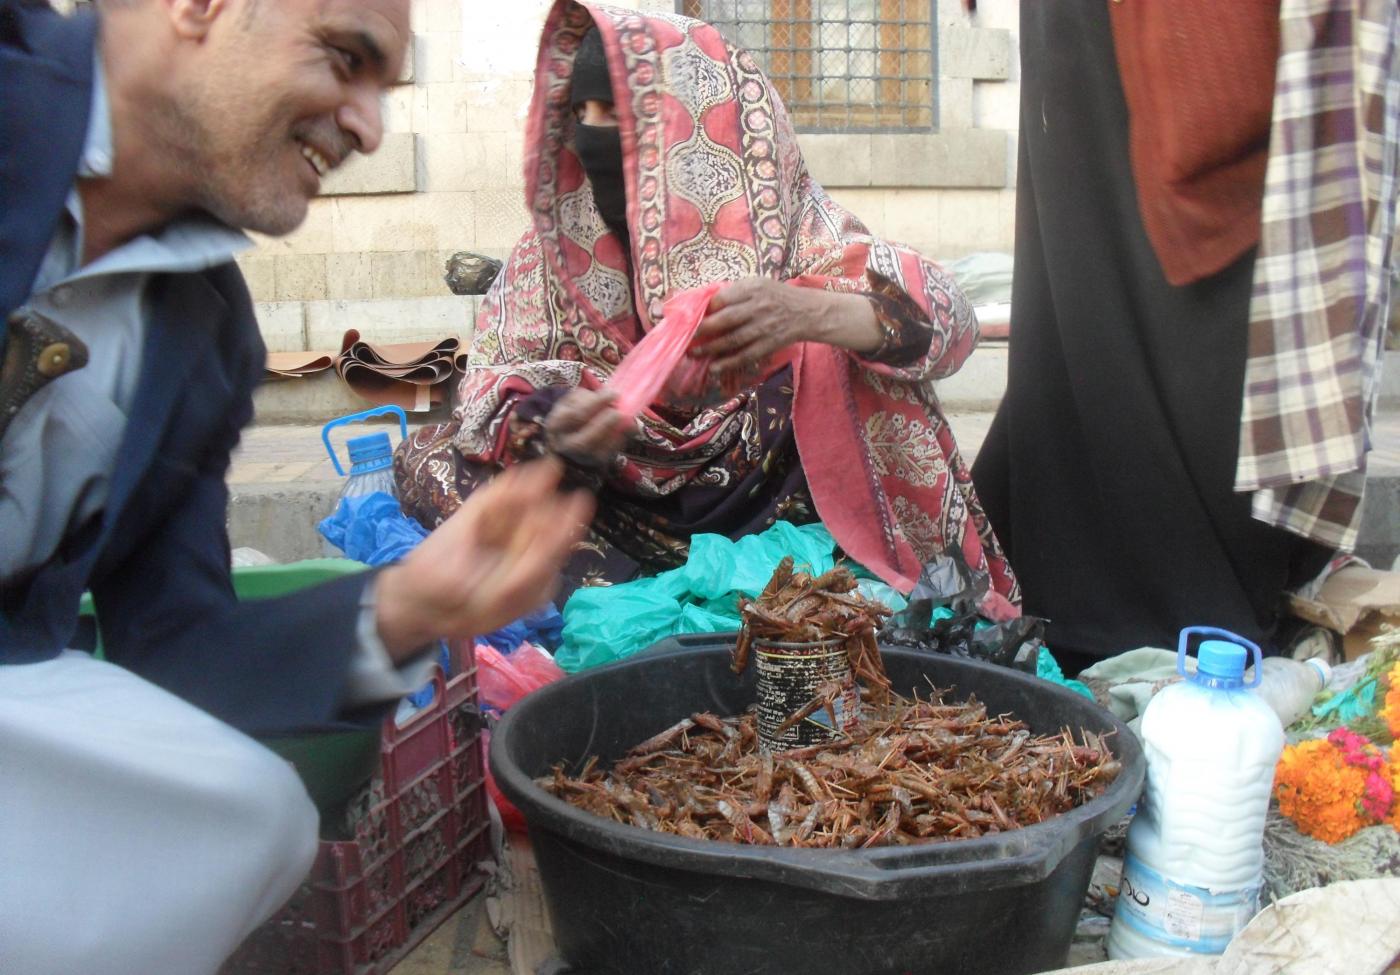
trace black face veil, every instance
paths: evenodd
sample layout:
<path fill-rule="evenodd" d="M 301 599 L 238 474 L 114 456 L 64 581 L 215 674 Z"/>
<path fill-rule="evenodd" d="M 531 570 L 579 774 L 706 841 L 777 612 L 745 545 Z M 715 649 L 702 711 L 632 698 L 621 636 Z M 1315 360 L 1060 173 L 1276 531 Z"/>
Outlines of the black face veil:
<path fill-rule="evenodd" d="M 596 205 L 603 220 L 611 230 L 625 241 L 629 238 L 621 140 L 619 127 L 588 125 L 580 122 L 575 125 L 575 148 L 591 185 Z M 584 36 L 576 56 L 572 78 L 572 104 L 576 107 L 590 99 L 614 104 L 614 97 L 601 35 L 595 27 Z"/>

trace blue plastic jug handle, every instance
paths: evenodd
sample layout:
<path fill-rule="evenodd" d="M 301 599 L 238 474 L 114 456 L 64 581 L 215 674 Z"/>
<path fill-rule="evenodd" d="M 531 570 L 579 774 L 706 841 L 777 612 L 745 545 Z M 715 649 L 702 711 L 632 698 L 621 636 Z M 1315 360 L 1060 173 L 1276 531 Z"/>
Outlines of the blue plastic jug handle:
<path fill-rule="evenodd" d="M 390 414 L 397 415 L 400 421 L 401 439 L 406 439 L 407 435 L 406 413 L 403 409 L 395 405 L 385 405 L 335 419 L 323 426 L 323 442 L 338 475 L 342 477 L 346 474 L 330 441 L 330 432 L 335 427 L 363 421 L 376 416 Z"/>
<path fill-rule="evenodd" d="M 1254 660 L 1254 676 L 1251 683 L 1244 685 L 1249 688 L 1258 687 L 1262 682 L 1262 651 L 1258 645 L 1232 632 L 1219 628 L 1200 626 L 1185 628 L 1180 632 L 1177 657 L 1177 671 L 1184 678 L 1189 677 L 1185 665 L 1189 637 L 1198 634 L 1205 637 L 1217 637 L 1244 647 L 1252 652 Z"/>

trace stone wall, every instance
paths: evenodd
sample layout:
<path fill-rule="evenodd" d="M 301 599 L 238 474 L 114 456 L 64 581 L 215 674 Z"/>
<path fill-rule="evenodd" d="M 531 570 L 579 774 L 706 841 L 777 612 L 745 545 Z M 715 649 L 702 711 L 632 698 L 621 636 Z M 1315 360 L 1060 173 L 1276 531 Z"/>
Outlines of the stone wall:
<path fill-rule="evenodd" d="M 549 0 L 487 5 L 471 0 L 413 0 L 413 49 L 400 83 L 385 98 L 385 142 L 375 156 L 357 159 L 329 178 L 304 227 L 284 239 L 264 239 L 240 261 L 258 304 L 265 335 L 271 350 L 333 349 L 347 327 L 381 343 L 471 334 L 475 300 L 451 296 L 442 281 L 444 263 L 450 252 L 465 249 L 503 257 L 528 224 L 523 201 L 522 141 L 538 34 Z M 976 17 L 968 17 L 960 0 L 939 0 L 939 131 L 929 135 L 803 135 L 800 141 L 816 178 L 878 233 L 912 245 L 933 257 L 952 258 L 977 250 L 1009 250 L 1012 242 L 1017 79 L 1016 0 L 981 0 Z M 612 0 L 620 6 L 673 11 L 671 0 Z"/>

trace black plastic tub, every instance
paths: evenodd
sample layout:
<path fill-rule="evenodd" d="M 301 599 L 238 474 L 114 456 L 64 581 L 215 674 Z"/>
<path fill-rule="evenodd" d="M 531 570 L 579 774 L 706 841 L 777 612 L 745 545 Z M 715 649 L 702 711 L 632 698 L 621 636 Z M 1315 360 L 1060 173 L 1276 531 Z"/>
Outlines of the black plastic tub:
<path fill-rule="evenodd" d="M 728 645 L 709 637 L 669 641 L 652 652 L 567 678 L 528 697 L 509 712 L 493 734 L 490 763 L 502 791 L 522 811 L 529 825 L 559 953 L 579 973 L 630 975 L 897 975 L 1037 973 L 1063 966 L 1092 871 L 1100 835 L 1128 811 L 1141 789 L 1146 766 L 1138 741 L 1121 722 L 1086 699 L 1042 680 L 991 665 L 889 647 L 884 662 L 897 691 L 952 686 L 955 699 L 975 694 L 993 712 L 1012 712 L 1038 733 L 1056 733 L 1063 727 L 1115 733 L 1109 741 L 1124 770 L 1103 797 L 1049 822 L 993 836 L 921 846 L 845 851 L 760 847 L 687 839 L 593 817 L 546 793 L 532 782 L 562 760 L 576 770 L 590 754 L 614 761 L 627 749 L 695 711 L 737 714 L 753 702 L 753 668 L 740 678 L 730 672 Z"/>

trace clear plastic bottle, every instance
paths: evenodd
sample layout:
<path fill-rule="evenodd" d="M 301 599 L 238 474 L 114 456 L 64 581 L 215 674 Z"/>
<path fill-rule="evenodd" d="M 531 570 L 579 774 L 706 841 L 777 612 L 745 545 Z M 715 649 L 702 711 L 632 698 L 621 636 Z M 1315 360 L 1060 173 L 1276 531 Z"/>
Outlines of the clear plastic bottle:
<path fill-rule="evenodd" d="M 1257 911 L 1263 864 L 1262 836 L 1276 764 L 1284 744 L 1284 730 L 1272 707 L 1245 682 L 1246 645 L 1254 652 L 1258 675 L 1259 648 L 1225 631 L 1194 627 L 1183 632 L 1178 652 L 1178 670 L 1187 679 L 1163 689 L 1148 705 L 1140 727 L 1148 762 L 1147 788 L 1131 827 L 1118 903 L 1107 946 L 1112 959 L 1219 954 Z M 1192 632 L 1225 638 L 1207 640 L 1199 646 L 1195 674 L 1185 673 L 1185 648 Z"/>
<path fill-rule="evenodd" d="M 339 501 L 349 497 L 363 496 L 376 492 L 382 492 L 398 499 L 392 471 L 392 447 L 388 433 L 379 432 L 347 440 L 347 448 L 351 462 L 351 470 L 334 506 L 339 507 Z"/>
<path fill-rule="evenodd" d="M 1325 661 L 1315 658 L 1302 661 L 1284 657 L 1268 657 L 1259 665 L 1263 675 L 1262 682 L 1256 692 L 1275 711 L 1285 729 L 1307 713 L 1314 699 L 1329 683 L 1332 669 Z"/>
<path fill-rule="evenodd" d="M 346 481 L 331 512 L 338 510 L 342 499 L 382 492 L 397 498 L 392 469 L 392 448 L 388 433 L 378 432 L 350 439 L 345 443 L 352 464 Z M 338 427 L 361 422 L 377 416 L 392 415 L 399 420 L 400 440 L 407 439 L 407 419 L 403 409 L 394 405 L 387 405 L 344 416 L 328 422 L 322 429 L 322 441 L 338 475 L 347 476 L 331 440 L 331 434 Z"/>
<path fill-rule="evenodd" d="M 341 549 L 328 538 L 343 533 L 332 527 L 345 499 L 383 492 L 398 501 L 392 470 L 392 448 L 388 433 L 379 432 L 349 439 L 346 444 L 351 463 L 348 475 L 332 442 L 332 434 L 336 428 L 365 421 L 376 416 L 391 415 L 398 419 L 401 440 L 407 439 L 407 418 L 402 408 L 394 405 L 385 405 L 331 420 L 322 429 L 322 441 L 337 474 L 347 478 L 320 529 L 325 536 L 328 530 L 333 533 L 323 541 L 323 552 L 328 557 L 341 557 Z"/>
<path fill-rule="evenodd" d="M 339 512 L 342 504 L 348 498 L 366 496 L 376 492 L 384 492 L 398 500 L 392 470 L 392 447 L 387 433 L 380 432 L 350 439 L 346 444 L 351 462 L 351 468 L 343 486 L 328 514 L 333 517 Z M 339 546 L 333 543 L 327 538 L 322 538 L 322 553 L 326 558 L 343 558 L 344 554 Z"/>

